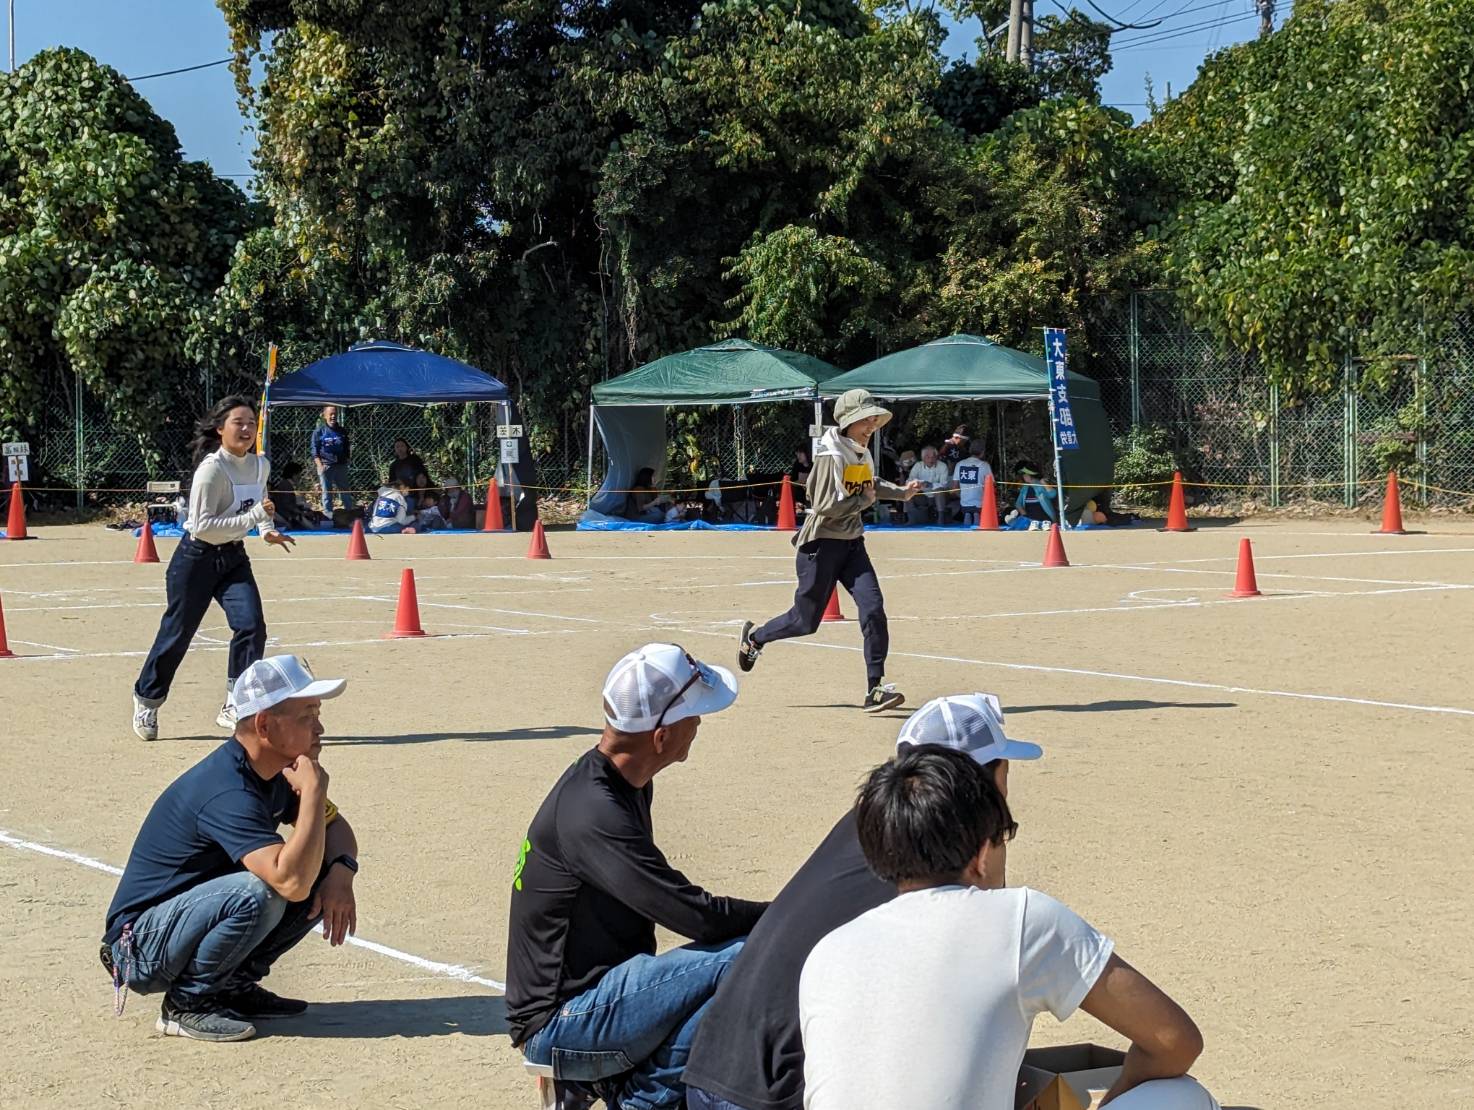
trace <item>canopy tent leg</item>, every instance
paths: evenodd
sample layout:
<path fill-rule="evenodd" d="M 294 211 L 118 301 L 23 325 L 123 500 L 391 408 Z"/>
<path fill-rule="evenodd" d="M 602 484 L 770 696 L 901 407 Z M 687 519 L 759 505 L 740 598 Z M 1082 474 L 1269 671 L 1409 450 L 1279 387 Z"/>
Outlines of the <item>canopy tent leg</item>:
<path fill-rule="evenodd" d="M 504 481 L 499 481 L 499 487 L 504 487 L 508 492 L 508 506 L 509 510 L 507 523 L 510 530 L 514 532 L 517 530 L 517 510 L 520 497 L 520 490 L 517 483 L 516 468 L 510 464 L 503 463 L 499 454 L 497 470 L 499 475 Z M 501 424 L 511 424 L 511 408 L 509 400 L 499 402 L 501 414 Z"/>
<path fill-rule="evenodd" d="M 813 431 L 822 434 L 823 422 L 823 400 L 816 395 L 814 402 L 814 410 Z M 810 462 L 812 466 L 814 455 L 818 450 L 819 435 L 812 435 L 811 442 Z"/>
<path fill-rule="evenodd" d="M 589 507 L 591 507 L 593 493 L 592 484 L 592 478 L 594 459 L 595 422 L 595 406 L 591 404 L 589 410 L 587 437 L 586 486 L 588 493 Z"/>

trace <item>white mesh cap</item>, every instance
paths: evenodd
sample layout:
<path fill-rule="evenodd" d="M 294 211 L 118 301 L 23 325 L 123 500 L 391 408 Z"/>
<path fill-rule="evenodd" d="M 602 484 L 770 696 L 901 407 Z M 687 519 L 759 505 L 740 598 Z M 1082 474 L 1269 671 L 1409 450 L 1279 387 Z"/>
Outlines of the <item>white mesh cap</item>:
<path fill-rule="evenodd" d="M 610 726 L 622 732 L 637 733 L 653 731 L 658 725 L 669 725 L 686 718 L 717 712 L 730 706 L 737 697 L 737 680 L 731 671 L 698 661 L 678 645 L 652 642 L 626 655 L 610 671 L 603 689 L 605 717 Z"/>
<path fill-rule="evenodd" d="M 935 744 L 966 752 L 982 765 L 999 759 L 1030 760 L 1042 757 L 1043 751 L 1038 745 L 1009 738 L 1004 731 L 1004 718 L 999 700 L 992 694 L 976 693 L 947 696 L 931 700 L 919 708 L 904 724 L 897 742 L 898 749 L 913 745 Z"/>
<path fill-rule="evenodd" d="M 236 680 L 231 694 L 238 719 L 244 719 L 292 698 L 312 698 L 329 699 L 339 696 L 346 687 L 346 679 L 316 680 L 305 662 L 294 655 L 284 655 L 262 659 L 248 667 Z"/>

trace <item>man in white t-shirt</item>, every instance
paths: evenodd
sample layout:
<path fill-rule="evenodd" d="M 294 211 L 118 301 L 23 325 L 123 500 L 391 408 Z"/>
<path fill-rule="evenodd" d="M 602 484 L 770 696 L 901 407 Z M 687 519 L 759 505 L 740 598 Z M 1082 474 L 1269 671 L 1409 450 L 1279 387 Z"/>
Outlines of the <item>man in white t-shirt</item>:
<path fill-rule="evenodd" d="M 958 461 L 953 470 L 953 482 L 958 487 L 964 527 L 977 527 L 982 502 L 983 490 L 987 478 L 993 475 L 990 464 L 981 458 L 981 449 L 968 447 L 963 458 Z M 989 524 L 997 524 L 996 519 Z"/>
<path fill-rule="evenodd" d="M 937 449 L 926 445 L 922 450 L 921 461 L 914 465 L 907 476 L 910 481 L 922 483 L 923 494 L 915 498 L 907 505 L 908 520 L 913 525 L 926 524 L 928 520 L 927 502 L 931 504 L 937 524 L 945 524 L 947 494 L 951 487 L 951 472 L 949 467 L 939 459 Z"/>
<path fill-rule="evenodd" d="M 1113 953 L 1113 943 L 1066 907 L 1039 891 L 1005 887 L 1006 845 L 1018 828 L 992 776 L 966 753 L 934 744 L 914 747 L 873 771 L 860 793 L 856 816 L 861 846 L 872 871 L 897 886 L 898 896 L 830 933 L 809 954 L 800 979 L 800 1022 L 805 1052 L 805 1110 L 894 1110 L 899 1107 L 968 1110 L 1013 1110 L 1017 1075 L 1035 1015 L 1048 1010 L 1061 1021 L 1081 1007 L 1132 1042 L 1120 1077 L 1104 1102 L 1140 1087 L 1119 1104 L 1190 1110 L 1216 1110 L 1217 1103 L 1191 1079 L 1180 1079 L 1202 1050 L 1202 1037 L 1191 1019 L 1167 995 Z"/>

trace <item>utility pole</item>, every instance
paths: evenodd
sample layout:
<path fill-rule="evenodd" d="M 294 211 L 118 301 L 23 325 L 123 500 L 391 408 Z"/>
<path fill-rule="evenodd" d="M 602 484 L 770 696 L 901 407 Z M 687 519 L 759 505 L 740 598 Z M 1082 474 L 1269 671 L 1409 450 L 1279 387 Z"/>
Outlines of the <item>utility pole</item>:
<path fill-rule="evenodd" d="M 1027 72 L 1033 73 L 1034 0 L 1022 0 L 1023 11 L 1020 26 L 1020 39 L 1019 62 Z"/>
<path fill-rule="evenodd" d="M 1008 63 L 1017 63 L 1019 59 L 1022 31 L 1024 0 L 1011 0 L 1010 5 L 1008 33 L 1005 58 Z"/>
<path fill-rule="evenodd" d="M 9 59 L 9 72 L 14 73 L 16 68 L 15 55 L 15 0 L 9 0 L 8 9 Z"/>
<path fill-rule="evenodd" d="M 1273 22 L 1277 0 L 1256 0 L 1256 7 L 1260 18 L 1259 37 L 1263 38 L 1272 34 L 1274 29 Z"/>

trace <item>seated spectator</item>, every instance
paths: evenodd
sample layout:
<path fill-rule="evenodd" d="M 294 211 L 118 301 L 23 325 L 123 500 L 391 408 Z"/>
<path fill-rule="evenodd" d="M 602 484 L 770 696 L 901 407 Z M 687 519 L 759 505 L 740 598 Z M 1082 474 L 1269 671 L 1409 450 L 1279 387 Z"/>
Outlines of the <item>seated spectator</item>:
<path fill-rule="evenodd" d="M 574 1080 L 613 1107 L 680 1108 L 685 1094 L 681 1073 L 701 1013 L 766 904 L 708 893 L 670 865 L 652 837 L 652 778 L 688 756 L 704 715 L 728 708 L 738 695 L 733 674 L 697 661 L 676 644 L 649 644 L 623 657 L 611 670 L 603 688 L 604 731 L 597 745 L 569 766 L 538 810 L 525 837 L 512 884 L 508 931 L 506 1011 L 512 1041 L 533 1064 L 551 1065 L 560 1081 Z M 656 955 L 657 924 L 697 942 Z M 559 1099 L 568 1094 L 566 1082 L 559 1082 Z"/>
<path fill-rule="evenodd" d="M 787 473 L 794 487 L 795 498 L 802 497 L 809 475 L 812 470 L 812 460 L 809 448 L 795 449 L 795 459 Z"/>
<path fill-rule="evenodd" d="M 1132 1042 L 1122 1072 L 1103 1100 L 1103 1105 L 1152 1080 L 1173 1081 L 1153 1093 L 1173 1107 L 1217 1107 L 1195 1081 L 1181 1078 L 1202 1051 L 1202 1036 L 1187 1014 L 1154 984 L 1113 952 L 1113 943 L 1062 904 L 1032 889 L 1005 886 L 1007 844 L 1018 829 L 992 775 L 962 752 L 925 744 L 874 770 L 860 791 L 856 819 L 861 847 L 874 873 L 897 886 L 897 897 L 841 926 L 817 943 L 805 963 L 799 985 L 800 1022 L 805 1050 L 806 1110 L 893 1110 L 898 1107 L 966 1107 L 977 1110 L 1010 1110 L 1015 1104 L 1016 1080 L 1035 1016 L 1047 1010 L 1062 1022 L 1080 1007 Z"/>
<path fill-rule="evenodd" d="M 654 487 L 654 469 L 646 466 L 638 472 L 631 489 L 627 494 L 624 515 L 628 520 L 646 523 L 659 523 L 664 521 L 667 508 L 672 500 Z"/>
<path fill-rule="evenodd" d="M 452 529 L 474 529 L 476 512 L 473 499 L 454 478 L 446 478 L 439 502 L 440 514 Z"/>
<path fill-rule="evenodd" d="M 922 525 L 929 522 L 929 512 L 934 515 L 935 522 L 940 525 L 946 522 L 947 495 L 952 485 L 950 468 L 940 461 L 937 450 L 933 447 L 927 446 L 922 449 L 922 461 L 914 464 L 908 474 L 908 480 L 922 482 L 923 493 L 915 498 L 907 505 L 908 522 L 913 525 Z"/>
<path fill-rule="evenodd" d="M 702 1019 L 684 1074 L 689 1110 L 802 1110 L 804 1053 L 799 1027 L 799 976 L 805 960 L 816 943 L 831 931 L 895 897 L 895 885 L 876 877 L 864 859 L 852 806 L 778 895 L 745 942 Z M 1034 760 L 1043 754 L 1038 746 L 1006 737 L 998 700 L 987 693 L 933 699 L 904 723 L 896 746 L 902 753 L 919 744 L 938 744 L 963 751 L 984 768 L 1006 797 L 1010 760 Z"/>
<path fill-rule="evenodd" d="M 410 512 L 410 498 L 408 482 L 402 481 L 396 484 L 379 487 L 369 517 L 369 532 L 377 534 L 394 534 L 403 532 L 414 533 L 415 515 Z"/>
<path fill-rule="evenodd" d="M 1016 479 L 1021 485 L 1014 503 L 1014 513 L 1010 514 L 1009 520 L 1020 515 L 1031 521 L 1058 522 L 1056 491 L 1042 482 L 1038 469 L 1031 462 L 1021 461 L 1015 468 Z"/>
<path fill-rule="evenodd" d="M 988 477 L 992 476 L 991 465 L 981 458 L 981 449 L 975 450 L 969 445 L 962 459 L 957 462 L 953 471 L 953 479 L 959 491 L 964 527 L 976 527 L 979 522 L 984 487 Z M 987 523 L 991 526 L 999 523 L 995 520 Z"/>
<path fill-rule="evenodd" d="M 417 532 L 426 532 L 436 530 L 444 530 L 448 525 L 440 510 L 440 497 L 436 490 L 427 488 L 417 494 L 412 492 L 410 495 L 412 502 L 417 504 L 415 525 Z"/>
<path fill-rule="evenodd" d="M 967 426 L 963 424 L 956 427 L 950 437 L 943 442 L 939 455 L 942 462 L 952 468 L 969 454 L 970 448 L 969 431 Z"/>
<path fill-rule="evenodd" d="M 415 488 L 421 475 L 426 473 L 427 469 L 422 459 L 410 450 L 408 442 L 401 438 L 395 440 L 393 445 L 394 457 L 390 463 L 387 476 L 384 485 L 393 487 L 402 481 L 410 488 Z"/>
<path fill-rule="evenodd" d="M 910 479 L 911 472 L 918 462 L 917 456 L 914 450 L 907 448 L 900 453 L 897 464 L 897 481 L 903 484 Z"/>
<path fill-rule="evenodd" d="M 279 530 L 290 531 L 310 530 L 316 527 L 318 518 L 301 499 L 295 486 L 303 473 L 303 466 L 297 462 L 288 462 L 279 473 L 273 473 L 269 479 L 269 496 L 274 506 L 273 523 Z"/>

